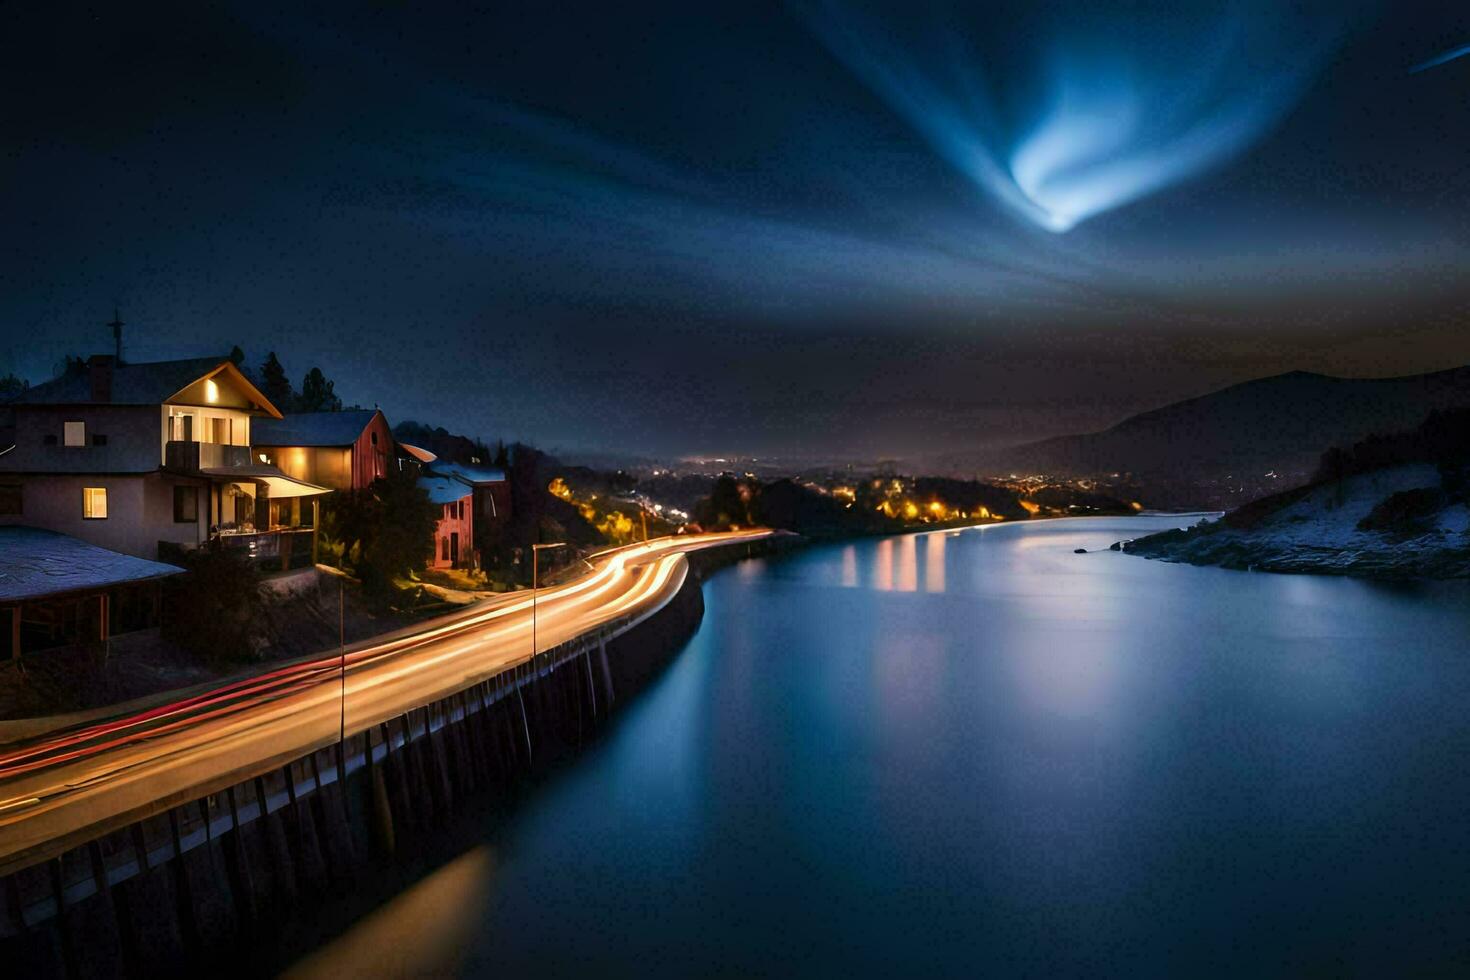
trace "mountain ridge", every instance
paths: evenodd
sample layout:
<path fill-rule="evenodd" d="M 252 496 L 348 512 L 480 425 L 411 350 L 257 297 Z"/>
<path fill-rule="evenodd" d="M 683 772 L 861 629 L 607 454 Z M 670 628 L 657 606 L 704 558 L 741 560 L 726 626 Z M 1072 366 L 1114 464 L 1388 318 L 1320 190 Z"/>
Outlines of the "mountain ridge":
<path fill-rule="evenodd" d="M 948 455 L 939 462 L 942 472 L 979 476 L 1041 473 L 1064 478 L 1105 477 L 1126 473 L 1145 486 L 1168 486 L 1170 503 L 1218 504 L 1214 493 L 1175 493 L 1185 488 L 1235 485 L 1231 493 L 1253 495 L 1306 481 L 1326 447 L 1352 444 L 1370 435 L 1414 428 L 1433 410 L 1470 405 L 1470 364 L 1427 373 L 1379 378 L 1346 378 L 1302 370 L 1253 379 L 1142 412 L 1096 432 L 1057 436 L 1025 444 Z"/>

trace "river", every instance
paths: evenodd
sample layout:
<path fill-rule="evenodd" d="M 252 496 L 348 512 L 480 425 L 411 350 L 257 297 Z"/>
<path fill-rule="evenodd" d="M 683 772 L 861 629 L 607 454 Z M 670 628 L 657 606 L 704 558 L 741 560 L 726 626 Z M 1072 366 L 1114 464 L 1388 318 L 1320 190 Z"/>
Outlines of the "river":
<path fill-rule="evenodd" d="M 1351 580 L 1247 573 L 1166 564 L 1112 552 L 1073 554 L 1178 523 L 1174 518 L 1045 521 L 821 546 L 727 568 L 705 583 L 706 618 L 683 652 L 580 760 L 548 781 L 493 832 L 297 965 L 300 973 L 450 971 L 472 976 L 1289 975 L 1464 973 L 1470 953 L 1470 583 L 1389 587 Z"/>

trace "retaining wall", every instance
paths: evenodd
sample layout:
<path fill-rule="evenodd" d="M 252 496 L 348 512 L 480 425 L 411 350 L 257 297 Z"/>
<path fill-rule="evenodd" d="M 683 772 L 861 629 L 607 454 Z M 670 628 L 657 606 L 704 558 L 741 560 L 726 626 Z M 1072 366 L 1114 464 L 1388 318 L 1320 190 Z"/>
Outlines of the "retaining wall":
<path fill-rule="evenodd" d="M 626 699 L 652 679 L 694 630 L 703 615 L 701 576 L 717 566 L 790 543 L 774 542 L 689 554 L 691 570 L 679 592 L 658 612 L 620 633 L 614 625 L 538 655 L 535 660 L 222 791 L 179 805 L 0 879 L 0 961 L 11 976 L 154 976 L 194 969 L 220 969 L 222 951 L 272 941 L 283 921 L 351 889 L 356 878 L 441 828 L 458 805 L 486 794 L 508 794 L 529 774 L 576 752 Z"/>

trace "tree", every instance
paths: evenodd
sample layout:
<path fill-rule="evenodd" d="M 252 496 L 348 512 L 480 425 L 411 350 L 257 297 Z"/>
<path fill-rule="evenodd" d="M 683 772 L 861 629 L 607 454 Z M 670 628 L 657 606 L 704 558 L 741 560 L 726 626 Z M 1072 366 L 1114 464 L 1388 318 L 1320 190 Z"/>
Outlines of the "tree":
<path fill-rule="evenodd" d="M 294 409 L 295 395 L 284 368 L 272 350 L 260 368 L 260 390 L 278 408 L 285 412 Z"/>
<path fill-rule="evenodd" d="M 29 383 L 25 380 L 12 373 L 0 378 L 0 402 L 8 401 L 26 391 L 29 387 Z"/>
<path fill-rule="evenodd" d="M 363 582 L 365 594 L 381 605 L 387 605 L 396 594 L 392 579 L 423 570 L 432 552 L 440 508 L 432 503 L 411 472 L 390 469 L 387 476 L 377 479 L 369 488 L 336 493 L 326 524 L 326 531 L 343 546 L 343 563 L 350 563 Z M 358 550 L 355 558 L 349 557 L 354 547 Z"/>
<path fill-rule="evenodd" d="M 708 528 L 752 524 L 748 506 L 751 494 L 749 487 L 744 487 L 731 474 L 722 474 L 715 482 L 709 497 L 699 502 L 695 515 L 700 524 Z"/>
<path fill-rule="evenodd" d="M 342 411 L 342 400 L 334 393 L 334 383 L 325 376 L 319 367 L 313 367 L 303 379 L 300 397 L 297 401 L 297 410 L 304 412 Z"/>
<path fill-rule="evenodd" d="M 228 358 L 233 365 L 237 368 L 241 368 L 245 358 L 245 354 L 240 346 L 234 345 L 229 354 Z"/>

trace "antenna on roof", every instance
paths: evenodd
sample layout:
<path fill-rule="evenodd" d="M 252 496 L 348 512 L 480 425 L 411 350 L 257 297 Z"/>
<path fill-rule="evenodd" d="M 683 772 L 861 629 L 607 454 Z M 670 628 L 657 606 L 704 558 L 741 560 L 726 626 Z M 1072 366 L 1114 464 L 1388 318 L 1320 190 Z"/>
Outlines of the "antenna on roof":
<path fill-rule="evenodd" d="M 112 330 L 115 342 L 115 358 L 116 362 L 121 363 L 122 359 L 122 328 L 125 324 L 120 318 L 117 308 L 115 306 L 113 320 L 107 324 Z"/>

